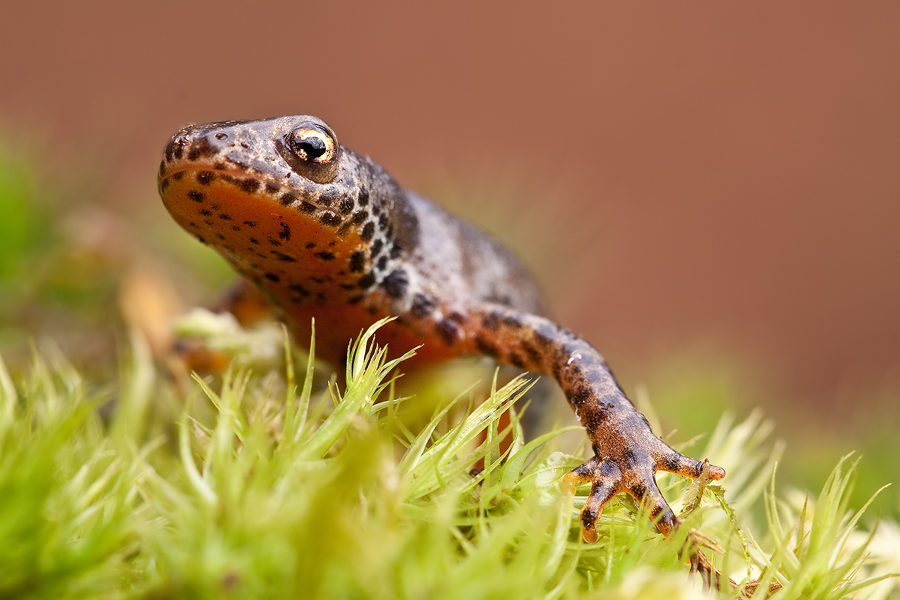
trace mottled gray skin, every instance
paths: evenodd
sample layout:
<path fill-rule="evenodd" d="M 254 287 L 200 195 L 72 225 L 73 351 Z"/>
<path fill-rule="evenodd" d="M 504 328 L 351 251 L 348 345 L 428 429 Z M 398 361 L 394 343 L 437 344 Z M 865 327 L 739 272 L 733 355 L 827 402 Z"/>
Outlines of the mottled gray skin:
<path fill-rule="evenodd" d="M 315 117 L 295 116 L 258 121 L 215 123 L 184 128 L 171 139 L 160 168 L 159 189 L 167 208 L 187 231 L 222 254 L 231 265 L 254 284 L 301 341 L 307 339 L 310 316 L 318 319 L 317 341 L 327 358 L 338 360 L 361 327 L 389 314 L 399 317 L 385 329 L 394 355 L 422 343 L 421 358 L 439 360 L 479 353 L 528 370 L 551 375 L 558 381 L 590 438 L 595 456 L 567 476 L 568 482 L 590 481 L 593 487 L 581 515 L 585 540 L 596 541 L 596 522 L 603 506 L 617 493 L 626 492 L 647 505 L 660 531 L 669 535 L 679 523 L 656 485 L 654 474 L 658 469 L 698 478 L 705 463 L 682 456 L 660 440 L 624 394 L 600 353 L 583 339 L 545 317 L 542 299 L 530 277 L 511 254 L 481 231 L 413 193 L 405 191 L 377 164 L 340 146 L 330 128 Z M 711 465 L 709 479 L 722 479 L 725 471 Z"/>

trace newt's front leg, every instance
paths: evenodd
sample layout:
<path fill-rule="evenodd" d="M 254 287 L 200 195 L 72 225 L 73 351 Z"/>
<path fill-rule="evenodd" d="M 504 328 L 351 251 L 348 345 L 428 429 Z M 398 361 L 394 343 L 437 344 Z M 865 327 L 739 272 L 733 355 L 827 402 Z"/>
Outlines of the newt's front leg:
<path fill-rule="evenodd" d="M 646 419 L 626 397 L 600 353 L 584 340 L 543 317 L 515 311 L 504 306 L 491 305 L 475 313 L 468 340 L 474 352 L 486 354 L 528 370 L 552 375 L 560 384 L 577 417 L 584 426 L 591 441 L 595 456 L 568 474 L 565 478 L 571 483 L 592 482 L 591 493 L 580 514 L 584 540 L 592 543 L 597 540 L 596 523 L 603 507 L 618 493 L 625 492 L 647 507 L 659 531 L 666 535 L 672 533 L 680 523 L 661 493 L 655 480 L 656 470 L 662 470 L 696 478 L 701 474 L 705 463 L 683 456 L 654 435 Z M 709 477 L 713 480 L 723 479 L 725 472 L 721 467 L 710 466 Z"/>

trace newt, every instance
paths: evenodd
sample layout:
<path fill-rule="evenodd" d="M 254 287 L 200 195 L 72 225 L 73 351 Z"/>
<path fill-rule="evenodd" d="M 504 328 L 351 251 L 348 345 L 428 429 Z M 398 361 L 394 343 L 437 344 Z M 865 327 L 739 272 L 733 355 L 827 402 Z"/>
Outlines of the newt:
<path fill-rule="evenodd" d="M 340 145 L 334 131 L 324 122 L 312 116 L 288 116 L 263 120 L 215 122 L 184 127 L 168 143 L 159 169 L 158 186 L 164 205 L 178 224 L 202 243 L 216 250 L 249 284 L 241 293 L 266 303 L 299 342 L 308 341 L 313 317 L 321 324 L 316 333 L 317 356 L 338 363 L 343 360 L 349 342 L 362 329 L 387 315 L 397 318 L 378 332 L 393 356 L 422 345 L 414 360 L 422 364 L 468 355 L 485 355 L 528 371 L 550 375 L 558 382 L 593 446 L 594 456 L 564 477 L 570 485 L 590 481 L 592 488 L 580 515 L 583 539 L 597 541 L 596 523 L 604 506 L 617 494 L 625 492 L 646 506 L 661 534 L 670 535 L 680 522 L 659 490 L 654 476 L 658 469 L 694 478 L 700 476 L 705 463 L 682 455 L 660 440 L 624 393 L 602 355 L 590 343 L 550 319 L 536 284 L 515 257 L 487 234 L 399 184 L 375 162 Z M 708 478 L 719 481 L 726 474 L 721 467 L 709 466 Z"/>

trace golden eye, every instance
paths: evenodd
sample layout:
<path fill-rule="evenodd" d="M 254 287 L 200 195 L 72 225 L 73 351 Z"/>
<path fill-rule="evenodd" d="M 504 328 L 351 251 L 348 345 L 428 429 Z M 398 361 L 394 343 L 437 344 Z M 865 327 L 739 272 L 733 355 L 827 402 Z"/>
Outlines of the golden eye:
<path fill-rule="evenodd" d="M 307 121 L 290 131 L 284 138 L 284 149 L 282 153 L 297 173 L 317 183 L 328 183 L 333 179 L 337 171 L 339 148 L 337 141 L 333 133 L 324 126 L 314 122 Z"/>
<path fill-rule="evenodd" d="M 332 137 L 320 129 L 311 127 L 301 127 L 292 131 L 289 136 L 288 142 L 291 148 L 300 159 L 309 162 L 314 162 L 318 164 L 324 164 L 333 159 L 336 153 L 335 143 Z"/>

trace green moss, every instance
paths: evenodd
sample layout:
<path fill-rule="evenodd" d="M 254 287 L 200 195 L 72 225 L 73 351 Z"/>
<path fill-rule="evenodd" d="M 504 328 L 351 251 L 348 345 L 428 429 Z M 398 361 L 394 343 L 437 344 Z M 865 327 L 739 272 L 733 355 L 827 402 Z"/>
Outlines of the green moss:
<path fill-rule="evenodd" d="M 314 389 L 311 366 L 297 382 L 291 365 L 281 377 L 236 366 L 218 383 L 196 380 L 185 402 L 155 368 L 140 340 L 134 340 L 117 382 L 87 381 L 59 355 L 36 355 L 30 371 L 15 378 L 0 370 L 0 597 L 187 598 L 674 598 L 707 597 L 678 555 L 682 542 L 656 536 L 646 518 L 622 499 L 603 512 L 597 545 L 582 543 L 576 517 L 584 495 L 573 497 L 557 488 L 559 477 L 582 459 L 552 450 L 557 431 L 526 442 L 516 421 L 501 432 L 498 415 L 529 390 L 521 378 L 491 392 L 481 405 L 466 411 L 458 422 L 448 418 L 455 402 L 443 403 L 425 426 L 413 431 L 402 419 L 402 403 L 422 400 L 393 397 L 392 375 L 398 366 L 373 344 L 374 327 L 350 350 L 345 385 Z M 721 422 L 702 453 L 730 471 L 723 487 L 710 485 L 686 521 L 722 546 L 724 554 L 712 560 L 738 583 L 761 579 L 784 585 L 778 598 L 898 597 L 892 580 L 857 590 L 869 578 L 897 570 L 899 535 L 890 523 L 873 543 L 847 503 L 854 466 L 843 460 L 817 497 L 775 493 L 771 476 L 775 455 L 765 447 L 766 428 L 756 416 L 741 423 Z M 678 511 L 691 482 L 661 474 L 660 483 Z M 769 513 L 766 526 L 752 522 L 752 506 L 762 502 Z M 480 459 L 487 466 L 475 476 L 469 471 Z M 736 593 L 728 587 L 719 595 L 730 599 Z"/>

